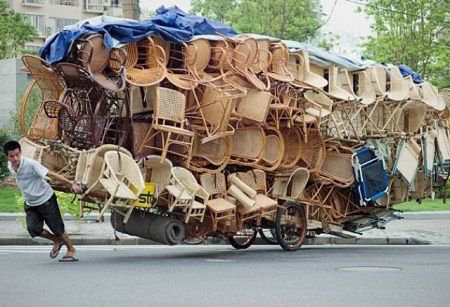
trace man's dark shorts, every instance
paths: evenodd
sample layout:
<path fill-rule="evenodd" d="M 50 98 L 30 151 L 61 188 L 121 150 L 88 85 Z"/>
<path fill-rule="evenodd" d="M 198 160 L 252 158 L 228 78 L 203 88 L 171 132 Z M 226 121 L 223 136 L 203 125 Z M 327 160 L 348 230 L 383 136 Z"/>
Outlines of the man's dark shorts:
<path fill-rule="evenodd" d="M 63 234 L 65 230 L 64 225 L 59 208 L 57 201 L 56 195 L 54 193 L 51 198 L 43 204 L 38 206 L 28 206 L 25 202 L 24 208 L 26 215 L 27 229 L 29 233 L 32 237 L 40 236 L 42 234 L 44 221 L 54 235 L 59 236 Z"/>

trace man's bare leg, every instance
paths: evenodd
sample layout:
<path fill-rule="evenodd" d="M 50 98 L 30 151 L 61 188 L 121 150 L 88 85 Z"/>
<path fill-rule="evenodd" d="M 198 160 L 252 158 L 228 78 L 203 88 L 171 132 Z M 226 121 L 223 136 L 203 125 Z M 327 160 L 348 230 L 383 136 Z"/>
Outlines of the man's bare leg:
<path fill-rule="evenodd" d="M 56 236 L 52 233 L 45 229 L 43 229 L 43 231 L 40 236 L 47 239 L 51 240 L 54 243 L 52 248 L 53 252 L 53 253 L 57 253 L 57 252 L 60 248 L 62 246 L 60 245 L 66 243 L 61 238 Z"/>
<path fill-rule="evenodd" d="M 60 236 L 55 238 L 62 241 L 67 247 L 67 252 L 65 256 L 63 257 L 70 257 L 75 255 L 76 251 L 67 233 L 65 232 Z"/>

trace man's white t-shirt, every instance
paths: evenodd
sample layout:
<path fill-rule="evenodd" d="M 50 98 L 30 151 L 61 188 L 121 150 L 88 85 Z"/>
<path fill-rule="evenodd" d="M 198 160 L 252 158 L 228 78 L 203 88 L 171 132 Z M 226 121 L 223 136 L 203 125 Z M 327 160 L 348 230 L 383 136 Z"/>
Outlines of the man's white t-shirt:
<path fill-rule="evenodd" d="M 34 160 L 25 157 L 21 157 L 21 160 L 19 168 L 16 172 L 8 160 L 8 168 L 15 178 L 19 188 L 24 196 L 26 203 L 30 206 L 38 206 L 43 204 L 51 198 L 54 192 L 48 182 L 43 179 L 48 174 L 48 169 L 38 162 Z"/>

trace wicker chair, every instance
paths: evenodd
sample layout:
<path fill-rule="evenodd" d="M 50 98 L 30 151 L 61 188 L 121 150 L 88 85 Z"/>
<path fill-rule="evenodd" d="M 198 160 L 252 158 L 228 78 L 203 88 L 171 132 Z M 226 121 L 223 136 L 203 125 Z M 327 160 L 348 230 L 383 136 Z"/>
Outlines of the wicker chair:
<path fill-rule="evenodd" d="M 251 166 L 255 165 L 261 160 L 264 153 L 265 145 L 266 140 L 264 130 L 259 127 L 240 127 L 235 130 L 235 134 L 233 136 L 233 142 L 230 163 L 242 165 Z"/>
<path fill-rule="evenodd" d="M 202 138 L 201 142 L 205 143 L 214 140 L 214 139 L 233 135 L 235 129 L 229 123 L 231 115 L 235 105 L 234 101 L 230 98 L 222 97 L 221 92 L 212 87 L 206 86 L 203 92 L 192 91 L 196 105 L 188 111 L 186 116 L 190 121 L 192 127 Z"/>
<path fill-rule="evenodd" d="M 419 159 L 421 151 L 421 147 L 413 140 L 401 140 L 399 146 L 397 150 L 397 158 L 392 171 L 393 173 L 397 172 L 400 173 L 409 186 L 414 183 L 414 178 L 416 174 L 419 163 Z"/>
<path fill-rule="evenodd" d="M 276 199 L 283 199 L 300 200 L 302 196 L 304 190 L 308 182 L 309 178 L 309 171 L 305 168 L 298 168 L 290 172 L 280 172 L 275 174 L 274 182 L 272 187 L 271 196 Z"/>
<path fill-rule="evenodd" d="M 398 67 L 393 65 L 389 65 L 387 70 L 389 75 L 389 80 L 388 84 L 387 97 L 390 100 L 397 101 L 401 101 L 407 99 L 409 90 L 408 84 L 404 80 L 402 76 Z"/>
<path fill-rule="evenodd" d="M 63 93 L 64 88 L 62 80 L 49 64 L 39 57 L 24 55 L 22 60 L 28 72 L 32 75 L 34 80 L 30 82 L 23 95 L 19 112 L 18 117 L 20 129 L 23 135 L 31 139 L 36 140 L 41 138 L 54 139 L 58 139 L 58 123 L 56 119 L 51 119 L 46 116 L 43 105 L 43 102 L 47 100 L 59 100 Z M 34 114 L 30 114 L 32 106 L 32 98 L 35 87 L 39 88 L 41 100 L 39 105 Z M 27 118 L 32 117 L 31 123 L 29 125 Z"/>
<path fill-rule="evenodd" d="M 270 109 L 271 103 L 275 97 L 269 92 L 252 89 L 247 90 L 247 95 L 239 99 L 236 106 L 236 112 L 240 117 L 252 120 L 261 123 L 265 122 L 267 118 Z"/>
<path fill-rule="evenodd" d="M 316 127 L 311 127 L 300 139 L 301 157 L 297 164 L 302 167 L 306 168 L 312 173 L 318 172 L 321 168 L 326 156 L 326 150 L 324 140 L 321 133 Z"/>
<path fill-rule="evenodd" d="M 327 86 L 328 82 L 325 78 L 311 71 L 311 67 L 309 59 L 309 55 L 306 50 L 302 50 L 297 52 L 289 54 L 288 68 L 291 73 L 294 77 L 294 81 L 291 82 L 291 84 L 297 87 L 308 88 L 312 88 L 321 89 Z"/>
<path fill-rule="evenodd" d="M 221 171 L 227 166 L 231 156 L 232 148 L 232 137 L 230 136 L 218 138 L 208 142 L 202 143 L 197 134 L 194 138 L 193 150 L 192 153 L 192 158 L 189 165 L 186 164 L 186 167 L 197 172 L 205 172 L 213 174 Z"/>
<path fill-rule="evenodd" d="M 173 212 L 177 207 L 182 209 L 184 216 L 184 222 L 189 223 L 193 219 L 202 222 L 206 211 L 206 204 L 209 198 L 209 193 L 201 186 L 197 182 L 197 181 L 191 172 L 184 168 L 180 167 L 174 167 L 170 170 L 172 175 L 170 184 L 166 186 L 166 188 L 170 196 L 168 212 Z"/>
<path fill-rule="evenodd" d="M 162 164 L 161 161 L 161 157 L 156 155 L 150 155 L 145 158 L 143 166 L 144 171 L 143 174 L 145 181 L 148 182 L 155 183 L 156 187 L 154 196 L 158 199 L 164 192 L 166 186 L 169 185 L 171 176 L 171 170 L 173 166 L 171 161 L 166 158 Z"/>
<path fill-rule="evenodd" d="M 270 46 L 270 50 L 272 57 L 270 64 L 268 75 L 272 78 L 279 81 L 284 82 L 290 82 L 294 80 L 294 76 L 289 70 L 287 66 L 289 59 L 289 52 L 285 44 L 281 42 L 276 43 L 272 43 Z"/>
<path fill-rule="evenodd" d="M 264 130 L 266 137 L 264 152 L 260 161 L 257 165 L 254 165 L 255 168 L 261 169 L 267 171 L 273 171 L 277 169 L 281 164 L 283 162 L 285 145 L 283 136 L 280 130 L 272 127 L 264 128 Z"/>
<path fill-rule="evenodd" d="M 348 75 L 345 72 L 340 76 L 338 67 L 332 65 L 328 70 L 328 95 L 336 99 L 346 101 L 352 101 L 356 100 L 355 94 L 345 89 L 341 86 L 349 85 Z M 346 87 L 349 89 L 349 86 Z"/>
<path fill-rule="evenodd" d="M 385 99 L 387 96 L 386 90 L 387 76 L 386 72 L 384 68 L 380 66 L 370 66 L 365 69 L 368 74 L 377 97 L 381 97 L 381 99 Z"/>
<path fill-rule="evenodd" d="M 177 91 L 160 87 L 158 90 L 158 95 L 155 102 L 152 126 L 143 140 L 139 152 L 142 154 L 144 148 L 154 149 L 160 151 L 161 151 L 161 163 L 163 163 L 168 153 L 186 158 L 188 165 L 192 156 L 192 151 L 194 136 L 194 132 L 186 129 L 184 125 L 185 119 L 185 113 L 186 97 L 181 93 Z M 179 145 L 186 148 L 186 152 L 181 153 L 169 149 L 171 145 Z M 159 135 L 162 139 L 161 148 L 150 143 Z"/>
<path fill-rule="evenodd" d="M 446 104 L 444 100 L 439 94 L 436 88 L 431 83 L 427 82 L 423 82 L 423 83 L 419 85 L 422 94 L 422 98 L 425 103 L 426 104 L 434 109 L 438 111 L 442 111 L 446 108 Z"/>
<path fill-rule="evenodd" d="M 280 130 L 283 137 L 284 143 L 284 152 L 282 161 L 279 168 L 285 169 L 289 169 L 295 167 L 300 160 L 303 154 L 302 151 L 303 150 L 302 145 L 303 141 L 302 140 L 302 136 L 300 131 L 297 127 L 287 128 L 287 127 Z"/>
<path fill-rule="evenodd" d="M 259 79 L 252 68 L 255 62 L 257 62 L 258 56 L 258 43 L 256 39 L 251 37 L 244 36 L 234 39 L 235 46 L 233 55 L 232 66 L 234 70 L 242 76 L 246 78 L 256 89 L 261 90 L 267 90 L 270 84 L 266 84 Z"/>
<path fill-rule="evenodd" d="M 213 223 L 212 232 L 223 229 L 227 229 L 231 224 L 236 222 L 236 205 L 235 205 L 226 199 L 226 182 L 224 174 L 220 173 L 211 174 L 205 173 L 200 176 L 200 181 L 201 185 L 205 188 L 212 198 L 209 199 L 206 204 L 207 208 L 212 216 Z"/>
<path fill-rule="evenodd" d="M 95 82 L 103 88 L 116 92 L 124 89 L 125 85 L 124 76 L 124 62 L 127 55 L 117 48 L 114 53 L 106 48 L 103 42 L 103 35 L 99 34 L 90 34 L 84 38 L 77 40 L 76 46 L 77 59 L 80 62 L 81 66 L 89 72 Z M 114 68 L 110 69 L 111 61 Z"/>
<path fill-rule="evenodd" d="M 139 167 L 133 159 L 132 157 L 119 151 L 107 151 L 104 156 L 104 163 L 102 175 L 99 181 L 108 194 L 108 198 L 105 203 L 99 215 L 98 219 L 102 219 L 103 215 L 110 206 L 118 205 L 118 202 L 122 202 L 125 207 L 129 209 L 124 219 L 124 223 L 126 223 L 134 207 L 134 204 L 145 187 L 145 183 L 141 173 Z"/>
<path fill-rule="evenodd" d="M 131 42 L 126 44 L 123 48 L 127 54 L 127 59 L 125 63 L 126 72 L 126 76 L 125 78 L 128 83 L 133 85 L 143 87 L 155 85 L 162 81 L 167 76 L 166 61 L 167 56 L 163 47 L 159 45 L 157 45 L 152 37 L 147 37 L 137 42 Z"/>

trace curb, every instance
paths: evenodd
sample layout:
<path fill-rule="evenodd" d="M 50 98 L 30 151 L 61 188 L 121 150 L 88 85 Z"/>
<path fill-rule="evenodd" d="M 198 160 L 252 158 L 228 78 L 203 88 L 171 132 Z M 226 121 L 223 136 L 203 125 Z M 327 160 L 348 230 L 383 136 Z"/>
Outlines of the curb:
<path fill-rule="evenodd" d="M 317 238 L 306 238 L 303 245 L 429 245 L 430 242 L 414 238 L 355 238 L 347 239 L 335 237 L 319 237 Z M 132 237 L 126 238 L 121 238 L 118 242 L 113 238 L 80 238 L 72 237 L 71 239 L 74 245 L 162 245 L 153 241 L 145 239 Z M 7 237 L 5 238 L 0 238 L 0 245 L 16 245 L 20 246 L 39 245 L 49 245 L 51 244 L 41 240 L 37 241 L 27 237 Z M 222 240 L 222 241 L 213 238 L 208 240 L 208 245 L 229 245 Z M 258 237 L 254 244 L 255 245 L 267 245 L 267 243 Z"/>

